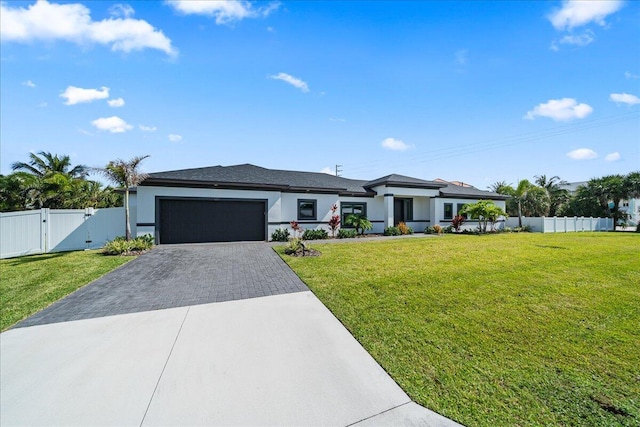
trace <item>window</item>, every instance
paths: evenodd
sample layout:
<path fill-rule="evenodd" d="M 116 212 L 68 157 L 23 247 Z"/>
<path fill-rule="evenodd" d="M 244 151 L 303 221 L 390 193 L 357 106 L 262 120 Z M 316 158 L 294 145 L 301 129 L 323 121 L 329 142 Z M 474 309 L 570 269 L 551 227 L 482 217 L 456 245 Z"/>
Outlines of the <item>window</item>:
<path fill-rule="evenodd" d="M 466 205 L 463 203 L 458 203 L 457 206 L 457 215 L 461 215 L 462 216 L 466 219 L 468 219 L 468 214 L 465 213 L 465 214 L 460 213 L 463 208 Z"/>
<path fill-rule="evenodd" d="M 316 200 L 298 199 L 298 220 L 316 220 L 317 217 Z"/>
<path fill-rule="evenodd" d="M 366 203 L 341 203 L 340 207 L 341 213 L 341 227 L 346 228 L 352 228 L 351 225 L 346 224 L 346 218 L 351 214 L 357 214 L 366 215 Z"/>
<path fill-rule="evenodd" d="M 449 220 L 453 219 L 453 204 L 451 203 L 445 203 L 444 206 L 444 218 L 445 220 Z"/>

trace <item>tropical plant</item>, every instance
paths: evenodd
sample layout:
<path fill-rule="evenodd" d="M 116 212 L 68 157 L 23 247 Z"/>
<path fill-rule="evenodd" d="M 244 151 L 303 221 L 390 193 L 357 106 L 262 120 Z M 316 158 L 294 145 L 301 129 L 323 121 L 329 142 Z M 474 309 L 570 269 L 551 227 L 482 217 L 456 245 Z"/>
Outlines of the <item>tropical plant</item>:
<path fill-rule="evenodd" d="M 358 234 L 363 235 L 366 230 L 372 230 L 373 226 L 366 216 L 361 214 L 351 214 L 346 217 L 345 222 L 348 226 L 349 225 L 353 226 L 356 230 Z"/>
<path fill-rule="evenodd" d="M 110 161 L 105 168 L 95 170 L 117 185 L 123 188 L 125 193 L 125 204 L 126 240 L 131 240 L 130 215 L 129 202 L 130 188 L 138 185 L 146 179 L 148 175 L 139 170 L 141 162 L 151 156 L 147 155 L 143 156 L 137 156 L 127 161 L 120 159 Z"/>
<path fill-rule="evenodd" d="M 404 235 L 408 235 L 413 234 L 413 229 L 404 222 L 399 222 L 397 227 L 400 232 L 400 234 Z"/>
<path fill-rule="evenodd" d="M 147 235 L 139 236 L 134 239 L 127 239 L 121 236 L 117 237 L 113 240 L 106 243 L 102 250 L 103 255 L 131 255 L 138 254 L 152 248 L 154 244 L 154 239 L 152 235 L 148 234 Z"/>
<path fill-rule="evenodd" d="M 452 220 L 452 226 L 455 231 L 455 232 L 459 232 L 461 227 L 465 221 L 465 217 L 461 215 L 456 215 Z"/>
<path fill-rule="evenodd" d="M 340 216 L 336 214 L 336 212 L 338 208 L 337 204 L 333 204 L 331 208 L 332 215 L 331 218 L 328 223 L 329 227 L 331 231 L 331 235 L 334 239 L 335 235 L 335 234 L 338 229 L 340 225 Z"/>
<path fill-rule="evenodd" d="M 66 155 L 60 156 L 42 151 L 37 154 L 33 153 L 29 154 L 30 160 L 27 162 L 14 162 L 11 168 L 15 171 L 22 171 L 35 176 L 42 178 L 58 173 L 64 175 L 74 178 L 82 179 L 86 178 L 89 172 L 89 168 L 84 165 L 78 165 L 71 168 L 71 162 L 70 157 Z"/>
<path fill-rule="evenodd" d="M 493 203 L 493 201 L 487 200 L 481 200 L 472 204 L 465 204 L 460 212 L 464 214 L 468 214 L 472 219 L 477 219 L 480 224 L 480 232 L 486 232 L 488 223 L 491 223 L 491 228 L 493 231 L 496 221 L 502 216 L 506 217 L 507 213 L 501 208 Z"/>
<path fill-rule="evenodd" d="M 569 184 L 565 181 L 561 180 L 559 176 L 554 176 L 548 179 L 545 174 L 539 176 L 535 176 L 535 183 L 546 191 L 549 201 L 549 205 L 548 216 L 557 216 L 563 204 L 565 204 L 570 198 L 568 190 L 562 188 L 561 185 Z"/>
<path fill-rule="evenodd" d="M 297 221 L 291 221 L 290 224 L 291 229 L 294 231 L 294 238 L 299 238 L 302 234 L 304 231 L 303 227 L 301 227 Z"/>
<path fill-rule="evenodd" d="M 444 230 L 441 225 L 437 224 L 435 224 L 432 228 L 434 233 L 439 235 L 443 234 Z"/>

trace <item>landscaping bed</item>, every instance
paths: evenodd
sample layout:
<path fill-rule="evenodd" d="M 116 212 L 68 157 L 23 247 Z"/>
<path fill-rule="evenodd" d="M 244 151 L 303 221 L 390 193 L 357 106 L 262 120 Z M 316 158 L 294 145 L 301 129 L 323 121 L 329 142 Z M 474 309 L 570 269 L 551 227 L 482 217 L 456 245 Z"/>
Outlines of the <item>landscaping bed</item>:
<path fill-rule="evenodd" d="M 522 233 L 473 236 L 387 240 L 337 245 L 314 244 L 324 255 L 312 258 L 283 257 L 296 273 L 415 401 L 467 426 L 517 425 L 636 426 L 640 424 L 640 270 L 640 236 L 636 234 L 608 233 L 534 234 Z"/>

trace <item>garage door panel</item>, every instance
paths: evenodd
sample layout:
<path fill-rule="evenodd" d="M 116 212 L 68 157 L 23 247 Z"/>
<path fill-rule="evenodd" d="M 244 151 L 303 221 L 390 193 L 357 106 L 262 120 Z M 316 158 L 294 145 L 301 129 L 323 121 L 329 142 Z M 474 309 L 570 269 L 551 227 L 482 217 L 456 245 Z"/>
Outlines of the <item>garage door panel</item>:
<path fill-rule="evenodd" d="M 164 199 L 160 201 L 160 243 L 192 243 L 242 241 L 258 241 L 265 240 L 265 203 L 261 201 L 197 200 Z"/>

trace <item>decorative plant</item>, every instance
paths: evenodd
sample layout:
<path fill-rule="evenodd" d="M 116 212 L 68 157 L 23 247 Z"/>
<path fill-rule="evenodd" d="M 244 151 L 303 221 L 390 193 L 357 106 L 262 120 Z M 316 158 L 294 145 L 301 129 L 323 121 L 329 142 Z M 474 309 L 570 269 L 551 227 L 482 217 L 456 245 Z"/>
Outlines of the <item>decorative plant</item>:
<path fill-rule="evenodd" d="M 288 230 L 289 229 L 277 229 L 272 233 L 271 238 L 272 241 L 281 242 L 286 242 L 289 240 L 290 234 Z"/>
<path fill-rule="evenodd" d="M 368 220 L 366 216 L 361 214 L 349 214 L 345 220 L 346 225 L 352 225 L 356 230 L 358 234 L 363 235 L 366 230 L 371 230 L 373 227 L 372 223 Z"/>
<path fill-rule="evenodd" d="M 401 234 L 401 233 L 398 227 L 392 226 L 390 227 L 386 227 L 383 232 L 383 235 L 388 236 L 397 236 Z"/>
<path fill-rule="evenodd" d="M 435 224 L 432 228 L 433 228 L 433 232 L 439 235 L 443 234 L 443 229 L 439 224 Z"/>
<path fill-rule="evenodd" d="M 346 229 L 342 228 L 338 230 L 337 238 L 339 239 L 348 238 L 352 238 L 356 237 L 357 233 L 356 230 L 352 229 Z"/>
<path fill-rule="evenodd" d="M 335 238 L 335 234 L 338 229 L 340 225 L 340 216 L 336 214 L 336 212 L 338 208 L 337 204 L 333 204 L 331 208 L 332 215 L 330 220 L 328 224 L 331 231 L 331 234 L 332 238 Z"/>
<path fill-rule="evenodd" d="M 464 216 L 460 215 L 456 215 L 452 220 L 452 225 L 456 233 L 460 231 L 460 228 L 465 221 L 465 220 Z"/>
<path fill-rule="evenodd" d="M 397 227 L 400 233 L 400 234 L 404 235 L 413 234 L 413 229 L 404 222 L 399 222 Z"/>
<path fill-rule="evenodd" d="M 294 233 L 294 238 L 297 238 L 301 236 L 304 231 L 304 230 L 299 224 L 297 221 L 291 221 L 290 223 L 290 227 L 293 229 Z"/>
<path fill-rule="evenodd" d="M 302 239 L 305 240 L 319 240 L 326 239 L 328 238 L 328 234 L 326 230 L 322 229 L 312 230 L 308 229 L 307 228 L 302 235 Z"/>

